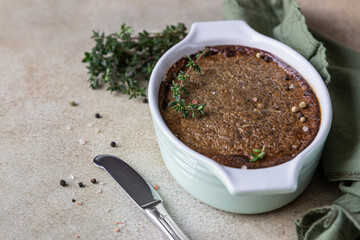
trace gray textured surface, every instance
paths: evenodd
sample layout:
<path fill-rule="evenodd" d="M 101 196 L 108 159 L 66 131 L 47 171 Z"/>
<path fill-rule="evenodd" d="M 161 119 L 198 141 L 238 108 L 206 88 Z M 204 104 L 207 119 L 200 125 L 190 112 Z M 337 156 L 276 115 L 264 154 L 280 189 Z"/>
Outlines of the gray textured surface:
<path fill-rule="evenodd" d="M 293 221 L 311 208 L 330 203 L 339 196 L 336 184 L 329 184 L 319 172 L 306 192 L 291 204 L 274 212 L 252 216 L 226 213 L 212 208 L 189 196 L 170 176 L 161 158 L 152 124 L 148 105 L 142 103 L 140 99 L 128 101 L 126 96 L 110 94 L 104 90 L 93 91 L 88 86 L 85 66 L 81 62 L 83 52 L 90 49 L 93 43 L 89 38 L 92 28 L 109 32 L 117 30 L 122 22 L 126 22 L 137 30 L 159 31 L 168 23 L 185 22 L 187 26 L 196 21 L 223 19 L 220 14 L 221 1 L 208 1 L 200 3 L 193 1 L 177 1 L 153 0 L 146 3 L 142 1 L 52 1 L 4 1 L 0 2 L 0 71 L 1 75 L 0 100 L 0 239 L 75 239 L 76 234 L 82 239 L 161 239 L 161 235 L 148 221 L 104 170 L 94 167 L 91 160 L 98 154 L 105 153 L 117 155 L 130 164 L 152 184 L 158 184 L 160 193 L 169 212 L 191 239 L 295 239 Z M 118 232 L 114 232 L 114 221 L 126 220 L 125 226 Z M 64 188 L 59 185 L 59 179 L 64 179 L 70 184 Z M 114 140 L 118 143 L 118 148 L 110 148 L 109 143 Z M 68 106 L 71 99 L 79 103 L 77 107 Z M 72 198 L 84 203 L 80 206 L 70 202 Z M 96 111 L 103 115 L 102 119 L 93 118 Z M 84 146 L 78 143 L 80 137 L 88 141 Z M 91 184 L 90 179 L 95 177 L 101 184 Z M 299 1 L 308 9 L 310 1 Z M 84 182 L 85 188 L 78 188 L 78 181 Z M 74 180 L 68 179 L 69 174 L 75 176 Z M 97 127 L 102 133 L 94 133 Z M 67 130 L 66 126 L 71 126 L 73 130 Z M 102 187 L 103 193 L 96 193 Z"/>

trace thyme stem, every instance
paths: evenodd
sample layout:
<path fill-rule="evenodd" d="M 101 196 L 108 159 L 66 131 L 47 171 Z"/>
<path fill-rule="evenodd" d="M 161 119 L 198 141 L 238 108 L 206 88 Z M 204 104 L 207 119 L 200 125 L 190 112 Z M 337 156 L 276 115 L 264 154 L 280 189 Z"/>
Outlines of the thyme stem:
<path fill-rule="evenodd" d="M 172 25 L 166 27 L 162 32 L 156 33 L 149 33 L 145 30 L 139 33 L 135 36 L 132 35 L 133 31 L 131 27 L 124 24 L 121 25 L 119 32 L 115 32 L 105 36 L 105 32 L 93 31 L 92 37 L 96 44 L 90 52 L 85 52 L 85 56 L 82 62 L 87 63 L 88 72 L 90 76 L 88 80 L 91 88 L 96 89 L 103 83 L 108 84 L 107 90 L 114 91 L 119 91 L 130 96 L 130 99 L 139 96 L 145 97 L 145 87 L 139 87 L 138 80 L 140 78 L 149 79 L 151 73 L 156 63 L 164 52 L 184 38 L 186 35 L 186 26 L 179 22 L 176 26 Z"/>
<path fill-rule="evenodd" d="M 173 82 L 173 86 L 171 88 L 175 100 L 169 103 L 169 106 L 176 110 L 179 113 L 183 113 L 183 117 L 187 118 L 189 113 L 190 111 L 194 119 L 197 111 L 198 112 L 202 115 L 204 115 L 204 113 L 203 109 L 206 104 L 198 104 L 196 99 L 193 99 L 186 107 L 185 102 L 185 100 L 181 98 L 181 93 L 186 91 L 184 81 L 189 79 L 190 77 L 188 73 L 192 70 L 197 71 L 200 76 L 201 74 L 201 70 L 199 65 L 197 64 L 198 60 L 206 54 L 207 49 L 204 50 L 196 55 L 196 60 L 194 61 L 189 55 L 188 58 L 189 60 L 186 65 L 188 68 L 186 72 L 180 71 L 177 76 L 177 80 L 179 81 L 179 84 L 176 84 L 174 80 Z"/>

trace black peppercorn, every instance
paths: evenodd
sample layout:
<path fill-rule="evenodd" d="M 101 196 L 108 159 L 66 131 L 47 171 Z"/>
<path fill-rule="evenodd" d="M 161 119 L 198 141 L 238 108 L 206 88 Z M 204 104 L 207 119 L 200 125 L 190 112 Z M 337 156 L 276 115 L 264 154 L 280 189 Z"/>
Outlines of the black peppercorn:
<path fill-rule="evenodd" d="M 285 77 L 285 80 L 289 80 L 290 78 L 289 74 L 288 76 L 287 74 Z"/>
<path fill-rule="evenodd" d="M 290 91 L 290 90 L 289 86 L 286 86 L 285 89 L 286 91 Z"/>
<path fill-rule="evenodd" d="M 143 99 L 143 103 L 148 103 L 148 99 L 144 98 L 146 99 Z"/>
<path fill-rule="evenodd" d="M 297 118 L 299 119 L 304 116 L 301 112 L 299 114 L 298 112 Z"/>
<path fill-rule="evenodd" d="M 101 115 L 98 113 L 96 113 L 95 116 L 97 118 L 101 118 Z"/>
<path fill-rule="evenodd" d="M 264 59 L 266 62 L 269 62 L 270 58 L 267 56 L 265 56 Z"/>
<path fill-rule="evenodd" d="M 60 185 L 64 187 L 65 186 L 67 185 L 65 180 L 60 180 Z"/>
<path fill-rule="evenodd" d="M 92 180 L 91 178 L 91 183 L 95 184 L 96 183 L 96 179 L 94 177 Z"/>
<path fill-rule="evenodd" d="M 113 140 L 110 144 L 111 147 L 116 147 L 116 144 Z"/>
<path fill-rule="evenodd" d="M 81 182 L 79 182 L 79 187 L 83 188 L 85 185 Z"/>
<path fill-rule="evenodd" d="M 76 202 L 76 200 L 74 199 L 72 199 L 72 202 Z"/>

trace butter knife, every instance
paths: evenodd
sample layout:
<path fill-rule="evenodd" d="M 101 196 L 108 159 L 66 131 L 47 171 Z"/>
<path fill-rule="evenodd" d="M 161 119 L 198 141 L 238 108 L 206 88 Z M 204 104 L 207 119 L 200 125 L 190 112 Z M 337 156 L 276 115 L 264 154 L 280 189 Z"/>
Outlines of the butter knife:
<path fill-rule="evenodd" d="M 126 163 L 117 157 L 109 155 L 100 155 L 95 157 L 93 161 L 95 165 L 104 169 L 108 172 L 125 191 L 128 195 L 148 218 L 154 224 L 160 229 L 164 236 L 171 240 L 188 240 L 188 238 L 180 229 L 169 215 L 164 207 L 160 196 L 137 172 Z"/>

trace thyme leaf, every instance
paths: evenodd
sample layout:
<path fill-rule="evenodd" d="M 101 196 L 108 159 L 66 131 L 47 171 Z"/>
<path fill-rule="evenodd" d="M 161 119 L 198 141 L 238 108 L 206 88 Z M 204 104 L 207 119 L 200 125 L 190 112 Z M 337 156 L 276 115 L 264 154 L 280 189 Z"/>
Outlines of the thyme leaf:
<path fill-rule="evenodd" d="M 260 150 L 261 149 L 253 149 L 251 153 L 249 154 L 253 157 L 248 161 L 252 162 L 257 161 L 259 159 L 260 159 L 264 158 L 265 154 L 264 149 L 265 151 L 265 146 L 262 146 L 264 147 Z"/>

